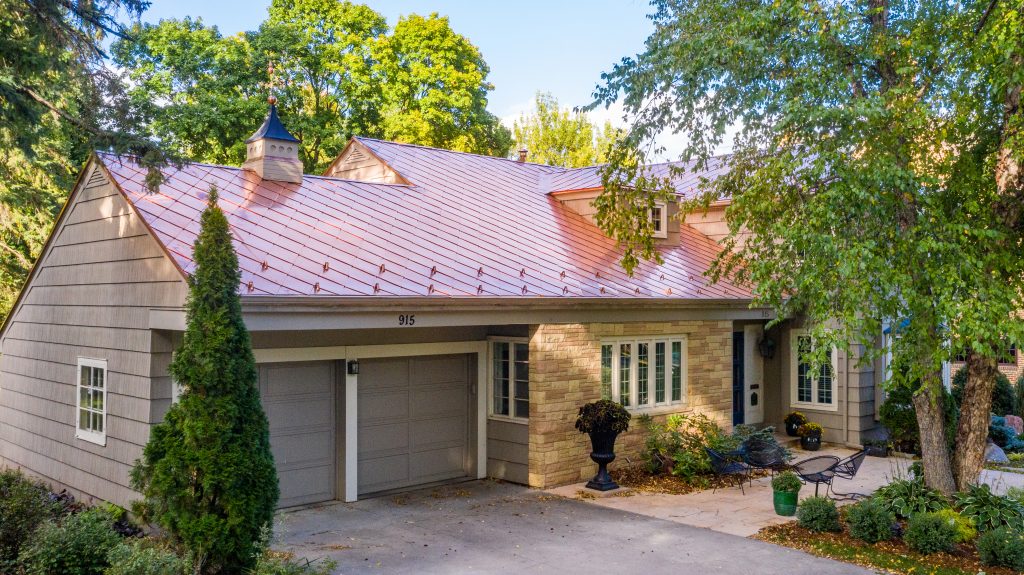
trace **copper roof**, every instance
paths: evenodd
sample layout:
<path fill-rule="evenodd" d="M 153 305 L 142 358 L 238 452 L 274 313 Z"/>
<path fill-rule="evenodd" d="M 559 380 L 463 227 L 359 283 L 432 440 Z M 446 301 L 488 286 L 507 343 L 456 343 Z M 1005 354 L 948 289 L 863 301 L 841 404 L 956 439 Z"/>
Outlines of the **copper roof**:
<path fill-rule="evenodd" d="M 600 229 L 547 194 L 550 177 L 566 170 L 535 164 L 362 138 L 358 139 L 409 181 L 409 185 L 380 184 L 306 175 L 300 185 L 261 180 L 255 173 L 235 167 L 195 164 L 165 170 L 166 181 L 157 193 L 149 193 L 144 186 L 145 169 L 129 158 L 100 153 L 99 160 L 180 268 L 187 273 L 193 269 L 192 248 L 211 184 L 218 188 L 219 204 L 229 218 L 242 272 L 240 291 L 243 295 L 302 296 L 568 298 L 748 299 L 750 290 L 725 281 L 711 286 L 703 276 L 719 249 L 718 243 L 681 223 L 681 246 L 662 249 L 663 265 L 644 261 L 630 278 L 618 264 L 623 252 Z"/>

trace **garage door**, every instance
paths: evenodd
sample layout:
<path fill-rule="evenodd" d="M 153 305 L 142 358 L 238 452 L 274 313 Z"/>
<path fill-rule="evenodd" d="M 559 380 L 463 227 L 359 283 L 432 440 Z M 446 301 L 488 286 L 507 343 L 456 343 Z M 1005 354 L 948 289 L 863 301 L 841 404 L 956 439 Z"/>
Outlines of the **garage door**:
<path fill-rule="evenodd" d="M 335 377 L 333 362 L 287 363 L 260 366 L 260 392 L 270 426 L 270 442 L 276 465 L 280 489 L 279 507 L 286 507 L 334 499 L 335 471 Z"/>
<path fill-rule="evenodd" d="M 465 355 L 361 360 L 358 390 L 358 492 L 362 494 L 412 486 L 467 475 L 470 371 L 470 358 Z"/>

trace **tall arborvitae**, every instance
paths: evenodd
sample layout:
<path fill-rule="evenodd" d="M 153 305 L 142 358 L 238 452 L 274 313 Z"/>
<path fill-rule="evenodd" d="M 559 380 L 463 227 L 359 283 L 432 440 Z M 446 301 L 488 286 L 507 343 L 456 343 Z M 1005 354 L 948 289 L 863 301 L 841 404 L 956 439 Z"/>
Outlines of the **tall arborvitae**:
<path fill-rule="evenodd" d="M 256 368 L 249 335 L 243 323 L 238 290 L 240 274 L 227 219 L 217 204 L 217 190 L 212 187 L 208 206 L 201 216 L 201 230 L 194 247 L 195 272 L 191 278 L 187 309 L 187 325 L 182 346 L 175 353 L 169 370 L 175 382 L 183 388 L 179 401 L 171 406 L 162 424 L 155 425 L 149 442 L 132 475 L 133 486 L 146 496 L 136 510 L 146 519 L 156 522 L 191 551 L 197 560 L 196 573 L 239 573 L 251 566 L 260 550 L 261 529 L 270 527 L 279 492 L 274 461 L 270 450 L 268 422 L 260 402 Z"/>

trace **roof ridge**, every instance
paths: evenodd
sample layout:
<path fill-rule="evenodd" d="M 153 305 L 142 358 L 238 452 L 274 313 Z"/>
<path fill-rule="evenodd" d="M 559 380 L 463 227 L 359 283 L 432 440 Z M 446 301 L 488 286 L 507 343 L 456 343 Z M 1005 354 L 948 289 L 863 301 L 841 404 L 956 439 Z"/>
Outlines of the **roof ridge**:
<path fill-rule="evenodd" d="M 436 147 L 410 143 L 400 142 L 364 136 L 353 136 L 353 139 L 364 141 L 380 142 L 386 144 L 430 150 L 462 155 L 474 156 L 492 160 L 499 160 L 515 164 L 535 166 L 548 169 L 565 171 L 571 168 L 526 161 L 521 162 L 515 159 L 470 152 L 459 151 Z"/>

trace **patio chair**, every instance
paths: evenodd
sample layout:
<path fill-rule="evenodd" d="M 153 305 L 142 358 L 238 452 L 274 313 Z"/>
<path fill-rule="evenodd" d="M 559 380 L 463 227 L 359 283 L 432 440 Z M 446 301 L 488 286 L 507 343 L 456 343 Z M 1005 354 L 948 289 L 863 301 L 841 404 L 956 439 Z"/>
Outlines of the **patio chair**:
<path fill-rule="evenodd" d="M 831 483 L 836 475 L 836 467 L 840 462 L 840 458 L 834 456 L 826 455 L 824 456 L 818 456 L 803 460 L 792 465 L 791 470 L 797 474 L 805 483 L 815 483 L 815 496 L 818 496 L 819 486 L 826 483 L 827 487 L 826 495 L 831 487 Z"/>
<path fill-rule="evenodd" d="M 772 475 L 789 467 L 786 458 L 786 451 L 776 443 L 768 441 L 763 438 L 753 436 L 744 441 L 739 451 L 743 454 L 743 461 L 753 469 L 769 470 Z"/>
<path fill-rule="evenodd" d="M 867 450 L 862 450 L 838 462 L 835 467 L 835 477 L 848 480 L 852 480 L 857 474 L 860 467 L 867 455 Z M 831 493 L 841 499 L 845 499 L 854 500 L 867 497 L 860 493 L 841 493 L 836 491 L 830 481 L 829 486 Z"/>
<path fill-rule="evenodd" d="M 733 476 L 737 478 L 737 483 L 741 490 L 741 493 L 745 494 L 743 483 L 750 477 L 750 466 L 742 461 L 738 461 L 730 458 L 743 457 L 739 451 L 728 452 L 724 454 L 707 447 L 705 449 L 710 459 L 712 470 L 716 475 L 727 476 Z M 713 494 L 717 489 L 717 485 L 713 489 Z"/>

